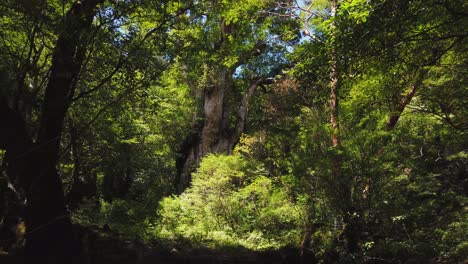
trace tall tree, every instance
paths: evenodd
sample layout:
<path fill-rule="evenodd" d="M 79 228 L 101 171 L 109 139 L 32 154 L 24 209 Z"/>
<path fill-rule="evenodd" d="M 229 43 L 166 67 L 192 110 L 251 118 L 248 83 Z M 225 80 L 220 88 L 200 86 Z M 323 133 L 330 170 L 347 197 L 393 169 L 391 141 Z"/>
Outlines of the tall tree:
<path fill-rule="evenodd" d="M 77 243 L 74 239 L 69 215 L 66 209 L 61 181 L 56 169 L 59 153 L 60 141 L 64 119 L 74 91 L 74 83 L 81 68 L 90 39 L 88 33 L 92 26 L 93 19 L 98 9 L 98 5 L 103 3 L 103 0 L 87 0 L 82 2 L 76 1 L 70 7 L 64 19 L 63 26 L 58 36 L 53 52 L 48 83 L 46 88 L 37 138 L 33 141 L 28 132 L 28 128 L 21 114 L 14 110 L 3 95 L 1 99 L 1 115 L 5 123 L 5 129 L 2 129 L 1 146 L 6 149 L 6 158 L 8 166 L 8 174 L 19 180 L 27 199 L 25 218 L 27 226 L 27 232 L 26 255 L 31 262 L 40 260 L 50 263 L 56 263 L 73 262 L 78 253 Z"/>
<path fill-rule="evenodd" d="M 328 90 L 328 102 L 330 142 L 331 150 L 330 157 L 331 161 L 330 176 L 331 181 L 334 186 L 332 189 L 334 194 L 329 197 L 334 197 L 333 202 L 339 211 L 343 222 L 341 237 L 342 236 L 350 253 L 355 253 L 358 249 L 358 232 L 354 218 L 356 214 L 353 203 L 352 194 L 352 189 L 354 178 L 355 177 L 343 170 L 343 147 L 341 142 L 339 106 L 340 97 L 343 97 L 341 89 L 342 83 L 342 79 L 346 71 L 344 62 L 349 59 L 343 51 L 342 38 L 341 34 L 344 27 L 339 24 L 341 20 L 341 2 L 337 0 L 329 1 L 307 1 L 301 4 L 297 3 L 292 6 L 287 6 L 292 14 L 291 16 L 300 19 L 303 24 L 303 29 L 305 36 L 308 36 L 313 45 L 322 46 L 320 50 L 325 53 L 317 56 L 323 56 L 326 61 L 325 67 L 328 74 L 327 79 L 323 84 L 327 86 Z M 308 244 L 310 236 L 304 238 L 304 244 Z M 317 77 L 309 77 L 312 79 Z"/>
<path fill-rule="evenodd" d="M 177 184 L 177 191 L 182 192 L 190 184 L 190 175 L 198 165 L 201 159 L 209 153 L 231 152 L 241 135 L 245 130 L 250 100 L 255 93 L 258 87 L 271 84 L 281 64 L 271 59 L 272 65 L 268 65 L 266 54 L 272 55 L 276 52 L 281 52 L 271 40 L 273 36 L 271 28 L 275 28 L 276 21 L 265 12 L 260 12 L 275 7 L 272 1 L 244 1 L 238 2 L 224 1 L 207 3 L 208 14 L 198 14 L 194 12 L 193 16 L 201 16 L 194 25 L 188 27 L 186 32 L 195 32 L 202 35 L 195 36 L 196 42 L 188 45 L 188 56 L 185 67 L 190 68 L 190 73 L 187 82 L 192 88 L 195 94 L 197 106 L 193 131 L 181 147 L 181 156 L 177 161 L 178 171 Z M 188 39 L 182 39 L 183 42 L 192 42 L 193 35 Z M 194 73 L 198 76 L 198 81 L 191 79 Z M 249 74 L 238 74 L 249 69 Z M 192 61 L 193 57 L 199 58 L 196 62 Z M 251 68 L 254 64 L 258 68 Z"/>

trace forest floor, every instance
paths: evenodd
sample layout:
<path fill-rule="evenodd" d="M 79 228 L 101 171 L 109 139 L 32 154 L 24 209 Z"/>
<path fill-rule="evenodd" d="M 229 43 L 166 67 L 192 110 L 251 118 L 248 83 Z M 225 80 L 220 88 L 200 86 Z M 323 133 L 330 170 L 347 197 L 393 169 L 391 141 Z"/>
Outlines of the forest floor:
<path fill-rule="evenodd" d="M 184 242 L 170 245 L 156 241 L 149 245 L 136 241 L 123 238 L 114 234 L 106 234 L 94 232 L 86 234 L 86 237 L 82 237 L 82 253 L 80 263 L 87 264 L 255 264 L 300 264 L 299 249 L 295 248 L 288 248 L 276 250 L 254 251 L 242 247 L 217 249 L 201 248 L 195 248 Z M 0 264 L 12 264 L 21 263 L 22 256 L 21 251 L 0 255 Z"/>
<path fill-rule="evenodd" d="M 252 263 L 265 264 L 297 264 L 301 263 L 298 249 L 288 248 L 278 250 L 256 251 L 249 250 L 245 248 L 228 248 L 218 249 L 179 247 L 162 246 L 157 244 L 152 246 L 144 245 L 136 245 L 128 241 L 119 241 L 120 245 L 108 246 L 112 244 L 104 245 L 100 243 L 107 243 L 103 240 L 98 242 L 94 250 L 90 251 L 88 263 L 137 264 L 235 264 L 248 264 Z M 110 242 L 115 244 L 116 241 Z"/>

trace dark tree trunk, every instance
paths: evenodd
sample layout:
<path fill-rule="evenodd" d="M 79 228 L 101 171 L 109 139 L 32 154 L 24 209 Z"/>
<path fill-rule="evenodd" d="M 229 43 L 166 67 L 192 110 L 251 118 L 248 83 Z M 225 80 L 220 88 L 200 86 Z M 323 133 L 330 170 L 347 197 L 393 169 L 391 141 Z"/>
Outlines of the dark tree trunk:
<path fill-rule="evenodd" d="M 129 145 L 122 145 L 121 148 L 122 152 L 117 159 L 113 159 L 113 164 L 117 164 L 110 167 L 106 167 L 104 171 L 104 175 L 102 185 L 102 190 L 103 198 L 107 201 L 111 201 L 116 198 L 124 198 L 129 194 L 132 183 L 134 178 L 131 161 L 131 149 Z"/>
<path fill-rule="evenodd" d="M 78 131 L 72 120 L 70 122 L 70 135 L 71 157 L 73 161 L 72 184 L 70 190 L 67 195 L 66 199 L 66 203 L 69 209 L 73 209 L 77 208 L 82 201 L 86 198 L 90 198 L 95 196 L 97 191 L 96 183 L 97 179 L 96 175 L 91 167 L 87 164 L 83 162 L 82 157 L 84 155 L 83 151 L 82 144 L 79 139 Z"/>
<path fill-rule="evenodd" d="M 21 115 L 10 107 L 8 100 L 4 97 L 0 98 L 0 116 L 5 126 L 0 135 L 0 146 L 6 149 L 6 159 L 8 163 L 7 173 L 13 178 L 17 178 L 26 195 L 27 203 L 25 216 L 26 224 L 26 263 L 77 263 L 79 254 L 77 242 L 74 238 L 70 218 L 66 208 L 62 184 L 56 168 L 58 160 L 61 136 L 64 119 L 73 93 L 73 87 L 82 64 L 88 40 L 88 36 L 97 6 L 105 0 L 86 0 L 74 2 L 67 13 L 53 52 L 52 62 L 49 80 L 46 88 L 38 136 L 35 143 L 28 135 L 28 127 Z"/>
<path fill-rule="evenodd" d="M 10 177 L 18 178 L 21 185 L 26 194 L 27 200 L 25 217 L 27 227 L 26 242 L 26 256 L 32 261 L 43 260 L 47 263 L 63 263 L 64 259 L 69 260 L 68 256 L 72 255 L 77 248 L 72 241 L 72 233 L 70 221 L 65 207 L 61 183 L 54 164 L 51 163 L 41 150 L 41 146 L 30 141 L 26 132 L 25 125 L 18 113 L 9 109 L 7 104 L 1 103 L 2 108 L 1 115 L 7 117 L 9 131 L 14 133 L 10 133 L 3 139 L 7 140 L 6 149 L 7 149 L 6 158 L 8 165 L 7 172 Z"/>

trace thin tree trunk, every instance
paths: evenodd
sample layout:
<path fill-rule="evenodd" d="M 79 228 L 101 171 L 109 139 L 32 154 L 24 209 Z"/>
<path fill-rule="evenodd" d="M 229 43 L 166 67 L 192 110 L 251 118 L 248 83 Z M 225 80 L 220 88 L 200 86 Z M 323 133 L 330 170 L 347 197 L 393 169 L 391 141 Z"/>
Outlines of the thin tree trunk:
<path fill-rule="evenodd" d="M 72 184 L 70 190 L 67 195 L 66 199 L 66 203 L 69 209 L 74 209 L 78 207 L 84 198 L 89 198 L 94 197 L 97 191 L 96 182 L 96 175 L 92 167 L 83 162 L 82 158 L 85 154 L 82 147 L 83 143 L 79 141 L 79 137 L 78 130 L 72 120 L 71 120 L 69 124 L 70 128 L 69 131 L 70 135 L 71 157 L 73 163 L 72 180 Z"/>
<path fill-rule="evenodd" d="M 339 101 L 338 97 L 339 91 L 339 79 L 338 58 L 336 46 L 336 14 L 338 10 L 338 0 L 332 0 L 330 5 L 332 19 L 331 30 L 332 43 L 331 52 L 330 79 L 330 119 L 331 141 L 332 146 L 337 150 L 333 153 L 332 160 L 332 171 L 333 177 L 338 184 L 337 192 L 339 200 L 337 202 L 342 214 L 343 218 L 342 236 L 344 238 L 347 250 L 351 253 L 355 253 L 359 248 L 359 240 L 360 232 L 358 224 L 355 218 L 355 209 L 353 205 L 352 194 L 352 188 L 355 178 L 351 175 L 346 175 L 342 170 L 342 158 L 338 150 L 341 148 L 338 107 Z"/>
<path fill-rule="evenodd" d="M 332 62 L 330 70 L 330 118 L 331 140 L 332 146 L 335 148 L 339 148 L 341 144 L 339 135 L 338 112 L 338 100 L 337 96 L 338 92 L 338 76 L 336 56 L 334 49 L 332 52 Z"/>

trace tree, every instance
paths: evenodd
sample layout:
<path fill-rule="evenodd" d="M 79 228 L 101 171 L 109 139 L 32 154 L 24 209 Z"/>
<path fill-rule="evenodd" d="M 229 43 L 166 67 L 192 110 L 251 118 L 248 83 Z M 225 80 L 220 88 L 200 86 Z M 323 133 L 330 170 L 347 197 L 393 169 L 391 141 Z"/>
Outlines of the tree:
<path fill-rule="evenodd" d="M 284 187 L 285 183 L 278 179 L 268 176 L 261 163 L 252 159 L 248 160 L 236 151 L 236 153 L 229 155 L 222 154 L 218 155 L 211 154 L 205 157 L 193 177 L 192 185 L 181 195 L 174 197 L 166 197 L 161 201 L 159 209 L 161 217 L 155 230 L 156 236 L 165 240 L 188 239 L 196 246 L 207 246 L 215 248 L 221 246 L 240 246 L 254 250 L 277 249 L 287 246 L 293 246 L 298 243 L 300 230 L 298 227 L 303 223 L 303 204 L 299 201 L 293 203 Z"/>
<path fill-rule="evenodd" d="M 343 239 L 349 251 L 353 253 L 359 252 L 366 212 L 365 204 L 373 184 L 380 180 L 378 175 L 385 170 L 371 171 L 380 166 L 378 161 L 372 165 L 366 164 L 374 154 L 382 160 L 386 149 L 390 143 L 376 133 L 371 138 L 367 131 L 384 129 L 383 135 L 392 134 L 403 113 L 420 91 L 424 91 L 424 85 L 430 66 L 440 63 L 440 59 L 449 54 L 464 42 L 464 32 L 458 27 L 459 15 L 449 11 L 451 6 L 436 4 L 429 7 L 426 2 L 386 1 L 354 1 L 332 2 L 328 4 L 324 1 L 302 6 L 287 6 L 294 12 L 302 12 L 304 16 L 290 15 L 303 20 L 306 35 L 311 36 L 310 43 L 304 44 L 305 48 L 298 48 L 293 60 L 296 64 L 295 73 L 301 85 L 313 90 L 317 87 L 323 89 L 316 93 L 313 108 L 323 109 L 324 99 L 326 95 L 323 91 L 328 82 L 330 89 L 328 110 L 331 114 L 329 124 L 332 132 L 331 151 L 327 154 L 320 152 L 315 155 L 326 155 L 330 162 L 323 166 L 311 165 L 322 173 L 322 187 L 329 192 L 327 197 L 338 211 L 343 220 L 342 236 L 337 239 Z M 333 19 L 326 21 L 336 8 L 337 14 Z M 329 72 L 319 71 L 316 67 L 328 67 Z M 434 23 L 428 18 L 438 16 L 438 21 Z M 366 141 L 358 135 L 366 135 L 370 138 Z M 338 113 L 342 113 L 347 119 L 340 119 Z M 420 10 L 426 10 L 425 15 L 419 14 Z M 380 127 L 383 118 L 385 125 Z M 353 101 L 353 96 L 360 96 Z"/>
<path fill-rule="evenodd" d="M 272 1 L 243 1 L 237 3 L 226 1 L 209 3 L 198 11 L 194 10 L 190 17 L 195 23 L 187 25 L 183 30 L 174 30 L 176 46 L 181 48 L 183 52 L 178 54 L 179 60 L 187 75 L 187 82 L 195 94 L 196 110 L 194 116 L 193 132 L 187 138 L 181 147 L 181 156 L 177 161 L 178 170 L 177 190 L 180 194 L 190 184 L 190 175 L 198 165 L 203 157 L 210 153 L 230 153 L 238 141 L 246 126 L 249 104 L 258 87 L 268 85 L 272 83 L 276 73 L 280 73 L 281 61 L 270 60 L 267 56 L 282 56 L 273 54 L 282 52 L 279 44 L 268 39 L 275 36 L 274 27 L 280 27 L 281 21 L 260 11 L 273 7 Z M 209 10 L 209 14 L 204 13 Z"/>
<path fill-rule="evenodd" d="M 0 147 L 6 150 L 5 159 L 7 174 L 25 195 L 26 200 L 25 217 L 27 228 L 26 254 L 30 260 L 40 259 L 52 263 L 63 263 L 69 261 L 70 256 L 77 262 L 78 246 L 73 234 L 69 213 L 66 207 L 62 182 L 57 169 L 62 153 L 61 145 L 63 132 L 66 122 L 68 128 L 73 126 L 66 121 L 68 111 L 73 103 L 109 86 L 116 77 L 120 77 L 136 90 L 147 86 L 146 78 L 150 78 L 152 74 L 161 72 L 157 68 L 150 72 L 137 72 L 142 68 L 136 59 L 146 48 L 141 44 L 149 42 L 149 37 L 160 33 L 174 16 L 153 6 L 145 12 L 152 15 L 153 23 L 145 23 L 143 20 L 129 18 L 150 2 L 141 1 L 117 2 L 113 4 L 105 5 L 103 0 L 87 0 L 75 1 L 71 4 L 41 1 L 40 5 L 31 9 L 23 2 L 9 1 L 2 5 L 3 11 L 9 15 L 2 18 L 7 26 L 4 31 L 5 41 L 1 48 L 6 51 L 3 55 L 6 59 L 2 69 L 2 87 L 0 99 L 1 116 L 6 124 L 0 135 Z M 80 163 L 76 131 L 71 130 L 74 159 L 77 174 L 80 169 Z M 104 111 L 127 95 L 132 89 L 128 89 L 97 112 L 97 116 L 87 122 L 92 123 Z M 28 22 L 15 24 L 25 18 L 32 18 L 33 27 L 29 27 Z M 103 54 L 107 55 L 105 64 L 100 61 Z M 155 58 L 155 48 L 147 59 Z M 96 39 L 105 40 L 96 44 Z M 18 67 L 17 74 L 13 71 Z"/>
<path fill-rule="evenodd" d="M 89 40 L 87 32 L 92 26 L 93 19 L 98 7 L 104 1 L 94 0 L 75 2 L 70 8 L 65 16 L 63 28 L 59 34 L 53 51 L 48 82 L 45 92 L 37 138 L 34 143 L 29 134 L 27 125 L 19 112 L 11 107 L 7 98 L 3 95 L 1 99 L 1 115 L 5 123 L 5 128 L 2 132 L 1 139 L 1 147 L 7 150 L 6 155 L 8 167 L 8 174 L 19 180 L 27 198 L 27 204 L 25 217 L 28 229 L 28 241 L 26 245 L 26 251 L 31 260 L 41 259 L 51 263 L 62 263 L 71 257 L 77 255 L 77 245 L 73 239 L 71 222 L 66 208 L 60 179 L 55 166 L 58 160 L 60 141 L 64 119 L 74 91 L 73 85 L 82 65 Z"/>
<path fill-rule="evenodd" d="M 0 3 L 0 117 L 3 125 L 0 131 L 0 241 L 8 247 L 3 237 L 25 217 L 27 260 L 57 263 L 79 262 L 79 242 L 74 237 L 74 227 L 100 240 L 110 238 L 118 242 L 104 245 L 119 248 L 118 240 L 140 240 L 146 247 L 151 239 L 190 240 L 192 247 L 242 245 L 254 250 L 294 245 L 299 246 L 303 262 L 347 263 L 362 262 L 459 262 L 466 259 L 466 179 L 467 153 L 466 65 L 467 7 L 465 1 L 413 0 L 226 1 L 156 1 L 146 0 L 116 1 L 91 0 L 69 1 L 27 1 L 7 0 Z M 181 195 L 162 199 L 176 190 Z M 93 246 L 85 242 L 87 253 Z M 2 221 L 5 215 L 14 217 Z"/>

